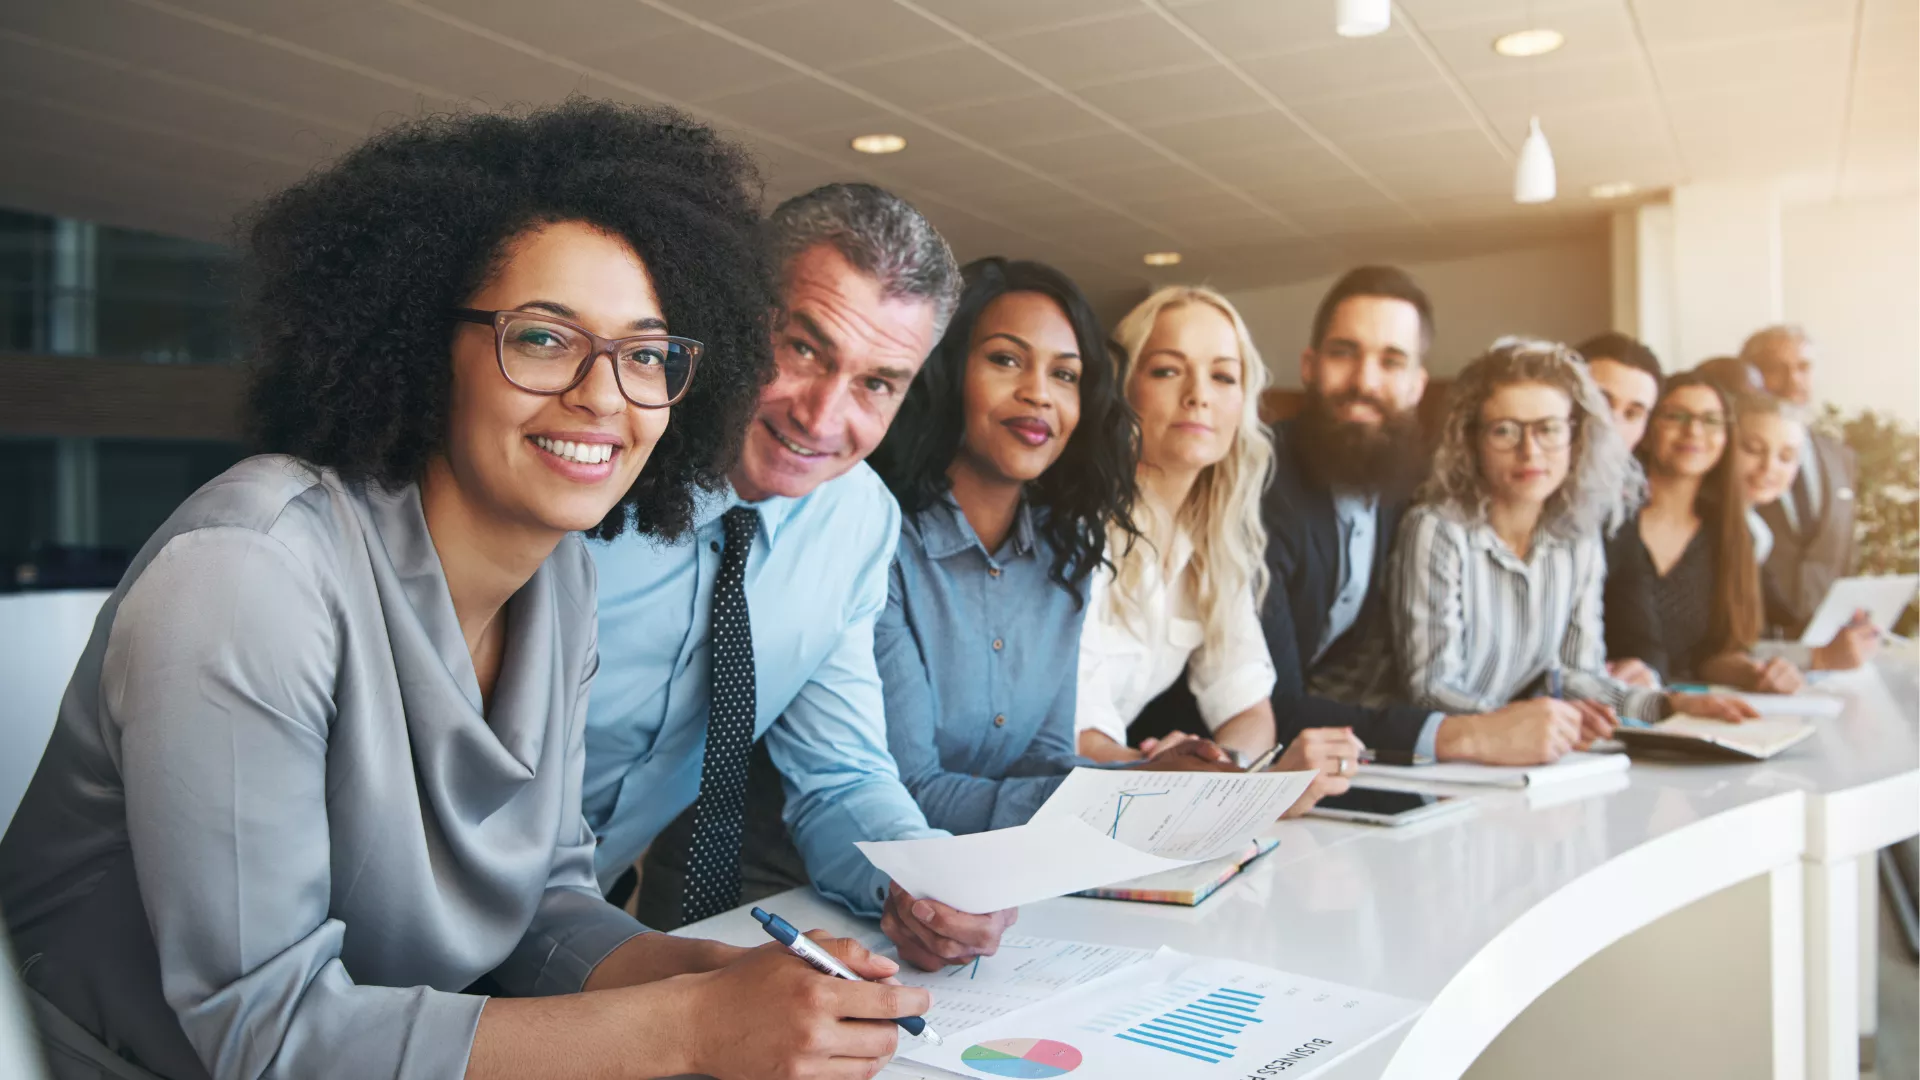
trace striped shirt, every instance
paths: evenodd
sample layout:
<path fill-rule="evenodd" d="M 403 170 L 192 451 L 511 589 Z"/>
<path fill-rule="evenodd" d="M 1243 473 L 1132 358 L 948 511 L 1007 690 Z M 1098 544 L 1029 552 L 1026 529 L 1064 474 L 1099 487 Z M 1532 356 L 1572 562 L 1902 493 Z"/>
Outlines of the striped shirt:
<path fill-rule="evenodd" d="M 1453 713 L 1484 712 L 1546 691 L 1547 673 L 1557 667 L 1562 673 L 1565 697 L 1606 703 L 1622 715 L 1653 722 L 1661 717 L 1664 701 L 1660 690 L 1629 687 L 1605 674 L 1602 593 L 1607 568 L 1598 535 L 1566 539 L 1541 530 L 1525 560 L 1514 554 L 1484 521 L 1465 525 L 1431 505 L 1410 510 L 1399 530 L 1390 573 L 1391 609 L 1399 668 L 1412 702 Z"/>

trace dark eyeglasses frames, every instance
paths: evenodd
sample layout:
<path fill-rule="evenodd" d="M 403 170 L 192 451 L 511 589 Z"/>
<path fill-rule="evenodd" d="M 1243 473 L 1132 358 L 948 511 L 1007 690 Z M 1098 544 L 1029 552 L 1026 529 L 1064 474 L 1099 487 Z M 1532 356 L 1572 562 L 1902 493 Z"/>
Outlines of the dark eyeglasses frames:
<path fill-rule="evenodd" d="M 638 408 L 662 408 L 672 406 L 684 396 L 704 345 L 695 339 L 659 334 L 606 339 L 568 320 L 537 312 L 452 308 L 447 314 L 455 320 L 493 327 L 495 334 L 496 356 L 501 373 L 513 386 L 530 393 L 551 396 L 567 393 L 583 382 L 600 356 L 608 356 L 623 397 Z"/>

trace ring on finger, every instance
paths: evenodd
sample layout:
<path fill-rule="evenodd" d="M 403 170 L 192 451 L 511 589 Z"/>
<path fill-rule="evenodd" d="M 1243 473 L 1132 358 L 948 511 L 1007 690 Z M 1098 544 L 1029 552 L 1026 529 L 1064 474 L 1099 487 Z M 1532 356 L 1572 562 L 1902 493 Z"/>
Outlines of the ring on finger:
<path fill-rule="evenodd" d="M 1336 775 L 1345 776 L 1347 772 L 1348 764 L 1348 759 L 1344 757 L 1338 757 L 1336 760 Z"/>

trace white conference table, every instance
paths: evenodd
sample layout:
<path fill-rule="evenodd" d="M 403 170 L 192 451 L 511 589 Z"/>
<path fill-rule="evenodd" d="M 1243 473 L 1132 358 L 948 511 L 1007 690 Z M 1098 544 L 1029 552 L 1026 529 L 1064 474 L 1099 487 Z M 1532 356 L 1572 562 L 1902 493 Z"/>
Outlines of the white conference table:
<path fill-rule="evenodd" d="M 1806 793 L 1808 813 L 1804 859 L 1806 924 L 1807 1074 L 1811 1080 L 1851 1079 L 1859 1074 L 1862 1036 L 1874 1031 L 1878 914 L 1877 850 L 1920 833 L 1920 724 L 1920 668 L 1910 647 L 1879 662 L 1877 670 L 1852 673 L 1822 685 L 1821 691 L 1845 695 L 1849 705 L 1838 719 L 1822 724 L 1815 739 L 1755 769 L 1768 778 Z"/>
<path fill-rule="evenodd" d="M 1694 1028 L 1725 1044 L 1731 1076 L 1757 1073 L 1823 1079 L 1857 1075 L 1862 907 L 1860 860 L 1886 844 L 1920 833 L 1920 754 L 1913 661 L 1903 657 L 1829 687 L 1849 698 L 1845 711 L 1811 740 L 1764 764 L 1637 762 L 1628 773 L 1555 789 L 1482 795 L 1467 810 L 1399 830 L 1316 820 L 1277 823 L 1281 846 L 1196 909 L 1065 897 L 1022 910 L 1018 933 L 1225 956 L 1430 1002 L 1423 1016 L 1335 1067 L 1330 1077 L 1447 1078 L 1462 1076 L 1522 1013 L 1592 957 L 1710 896 L 1757 898 L 1747 938 L 1688 932 L 1658 945 L 1659 971 L 1634 971 L 1627 983 L 1567 979 L 1599 998 L 1577 1003 L 1582 1022 L 1548 1021 L 1532 1045 L 1552 1047 L 1555 1075 L 1670 1075 L 1628 1053 L 1636 1010 L 1676 1011 L 1659 991 L 1687 968 L 1724 968 L 1736 985 L 1683 1005 L 1700 1014 Z M 760 902 L 797 925 L 870 936 L 877 928 L 802 888 Z M 678 931 L 748 946 L 767 940 L 743 907 Z M 1745 1016 L 1766 1026 L 1729 1022 L 1740 992 L 1756 997 Z M 884 1075 L 919 1076 L 911 1063 L 896 1062 Z"/>

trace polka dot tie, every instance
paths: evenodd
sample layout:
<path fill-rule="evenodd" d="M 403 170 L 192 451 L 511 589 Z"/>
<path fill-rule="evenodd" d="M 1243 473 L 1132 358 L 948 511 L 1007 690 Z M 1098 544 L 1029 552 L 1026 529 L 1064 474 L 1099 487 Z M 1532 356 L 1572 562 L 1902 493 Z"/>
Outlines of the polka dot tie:
<path fill-rule="evenodd" d="M 750 548 L 760 520 L 756 509 L 739 505 L 723 515 L 724 547 L 715 586 L 711 624 L 712 661 L 709 723 L 682 898 L 683 919 L 689 923 L 726 911 L 739 904 L 741 892 L 740 859 L 744 798 L 755 725 L 756 689 L 751 629 L 744 589 L 744 575 Z"/>

